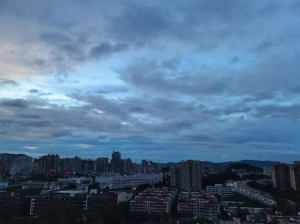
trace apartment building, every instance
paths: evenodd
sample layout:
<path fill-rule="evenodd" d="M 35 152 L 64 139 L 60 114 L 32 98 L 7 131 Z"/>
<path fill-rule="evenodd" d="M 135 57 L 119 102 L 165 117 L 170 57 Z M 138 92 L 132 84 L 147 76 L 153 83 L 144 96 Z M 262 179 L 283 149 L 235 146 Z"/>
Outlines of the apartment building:
<path fill-rule="evenodd" d="M 130 201 L 130 211 L 133 212 L 140 212 L 144 213 L 155 214 L 170 213 L 172 208 L 173 202 L 177 194 L 177 190 L 173 191 L 169 191 L 168 188 L 157 189 L 153 188 L 148 188 L 148 189 L 144 191 L 139 193 L 134 199 Z"/>
<path fill-rule="evenodd" d="M 222 184 L 215 184 L 215 186 L 207 186 L 206 188 L 206 192 L 212 196 L 219 195 L 223 198 L 225 198 L 232 195 L 233 193 L 231 188 L 227 186 L 223 186 Z"/>
<path fill-rule="evenodd" d="M 179 194 L 178 203 L 178 213 L 183 214 L 192 214 L 194 217 L 199 218 L 217 218 L 220 212 L 220 208 L 218 203 L 217 200 L 209 195 L 202 191 L 184 191 Z"/>
<path fill-rule="evenodd" d="M 291 187 L 295 190 L 300 190 L 300 161 L 294 161 L 294 164 L 290 165 L 289 166 L 290 177 L 291 183 Z"/>
<path fill-rule="evenodd" d="M 50 154 L 43 156 L 39 158 L 39 174 L 49 175 L 50 174 L 59 172 L 59 161 L 60 159 L 58 155 L 56 154 L 57 155 L 51 154 L 53 155 Z"/>
<path fill-rule="evenodd" d="M 3 206 L 7 206 L 19 203 L 22 186 L 20 185 L 14 185 L 10 186 L 6 183 L 4 182 L 0 182 L 0 207 Z"/>
<path fill-rule="evenodd" d="M 75 207 L 83 210 L 90 211 L 99 211 L 110 209 L 117 205 L 118 195 L 113 192 L 97 194 L 91 194 L 78 190 L 59 190 L 57 191 L 49 191 L 43 194 L 36 196 L 32 196 L 31 198 L 30 211 L 30 215 L 35 216 L 41 215 L 50 209 L 58 207 L 62 209 L 66 208 Z"/>
<path fill-rule="evenodd" d="M 181 188 L 181 181 L 180 170 L 180 166 L 175 166 L 177 167 L 171 167 L 170 170 L 170 182 L 171 186 L 177 188 Z"/>
<path fill-rule="evenodd" d="M 202 187 L 202 166 L 200 161 L 189 160 L 187 161 L 181 161 L 180 166 L 180 179 L 181 189 L 201 189 Z"/>
<path fill-rule="evenodd" d="M 125 175 L 122 176 L 120 175 L 106 176 L 108 175 L 103 176 L 99 176 L 95 178 L 95 182 L 99 182 L 101 184 L 99 185 L 104 184 L 110 186 L 110 188 L 117 189 L 121 189 L 125 187 L 128 187 L 135 188 L 142 184 L 149 184 L 153 185 L 158 182 L 162 181 L 163 177 L 162 173 L 159 174 L 145 174 Z"/>
<path fill-rule="evenodd" d="M 281 190 L 285 190 L 291 187 L 290 167 L 288 164 L 284 164 L 279 162 L 275 162 L 277 163 L 274 163 L 271 169 L 272 171 L 272 176 L 273 186 L 280 189 Z"/>

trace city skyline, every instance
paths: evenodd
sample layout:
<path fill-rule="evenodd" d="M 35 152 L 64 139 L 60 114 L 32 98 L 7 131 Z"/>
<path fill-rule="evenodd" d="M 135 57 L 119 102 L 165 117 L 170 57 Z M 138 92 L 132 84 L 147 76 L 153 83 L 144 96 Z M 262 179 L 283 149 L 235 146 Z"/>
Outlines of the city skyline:
<path fill-rule="evenodd" d="M 299 102 L 300 80 L 300 32 L 298 28 L 300 3 L 296 0 L 284 1 L 222 1 L 216 0 L 163 2 L 155 0 L 150 2 L 138 1 L 94 1 L 84 2 L 73 0 L 34 1 L 30 5 L 23 1 L 0 1 L 0 29 L 5 31 L 0 34 L 0 153 L 23 153 L 33 157 L 38 157 L 48 154 L 58 154 L 62 157 L 96 158 L 100 156 L 110 157 L 112 151 L 118 151 L 135 161 L 147 159 L 157 162 L 181 161 L 190 159 L 215 162 L 236 161 L 245 159 L 278 161 L 290 163 L 300 156 L 300 124 L 300 106 Z"/>

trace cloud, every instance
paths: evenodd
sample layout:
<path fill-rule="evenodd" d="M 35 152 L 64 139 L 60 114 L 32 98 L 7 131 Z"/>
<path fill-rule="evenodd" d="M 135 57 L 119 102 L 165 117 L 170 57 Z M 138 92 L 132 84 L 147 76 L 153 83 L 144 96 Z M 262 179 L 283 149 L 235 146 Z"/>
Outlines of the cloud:
<path fill-rule="evenodd" d="M 83 144 L 77 144 L 73 146 L 83 148 L 85 149 L 95 147 L 93 145 Z"/>
<path fill-rule="evenodd" d="M 40 147 L 30 146 L 26 146 L 22 147 L 22 148 L 26 149 L 35 150 L 39 148 Z"/>
<path fill-rule="evenodd" d="M 98 46 L 91 48 L 90 53 L 90 57 L 95 59 L 99 59 L 99 58 L 107 56 L 115 53 L 124 51 L 128 49 L 128 48 L 127 44 L 123 43 L 120 43 L 113 45 L 109 43 L 102 43 L 98 45 Z"/>
<path fill-rule="evenodd" d="M 0 87 L 3 86 L 11 86 L 15 87 L 18 86 L 18 83 L 12 80 L 3 80 L 1 81 L 0 79 Z"/>
<path fill-rule="evenodd" d="M 8 99 L 0 101 L 0 107 L 1 105 L 3 106 L 10 107 L 14 107 L 22 109 L 26 109 L 28 106 L 28 102 L 26 100 L 22 99 L 17 99 L 9 100 L 11 99 Z"/>

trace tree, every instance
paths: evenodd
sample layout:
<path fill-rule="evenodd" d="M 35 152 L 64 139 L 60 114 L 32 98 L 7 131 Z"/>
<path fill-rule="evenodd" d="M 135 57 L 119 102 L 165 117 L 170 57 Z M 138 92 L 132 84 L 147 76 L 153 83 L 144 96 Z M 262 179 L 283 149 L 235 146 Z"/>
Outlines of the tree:
<path fill-rule="evenodd" d="M 91 189 L 97 189 L 98 194 L 100 191 L 100 186 L 98 182 L 92 184 L 91 183 L 88 187 L 89 192 Z"/>
<path fill-rule="evenodd" d="M 148 189 L 146 188 L 150 188 L 153 186 L 150 184 L 142 184 L 138 186 L 136 190 L 138 191 L 142 191 Z"/>

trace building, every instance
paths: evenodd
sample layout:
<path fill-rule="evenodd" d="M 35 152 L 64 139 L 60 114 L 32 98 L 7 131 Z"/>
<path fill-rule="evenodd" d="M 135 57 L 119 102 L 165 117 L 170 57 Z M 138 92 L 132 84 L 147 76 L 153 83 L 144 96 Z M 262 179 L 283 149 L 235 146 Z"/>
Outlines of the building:
<path fill-rule="evenodd" d="M 53 155 L 50 154 L 43 156 L 39 158 L 39 174 L 50 175 L 48 174 L 53 174 L 59 172 L 59 161 L 60 159 L 58 155 L 56 154 L 57 155 L 51 154 Z"/>
<path fill-rule="evenodd" d="M 124 165 L 123 172 L 127 172 L 128 173 L 132 172 L 133 168 L 133 164 L 130 158 L 126 159 L 124 159 Z"/>
<path fill-rule="evenodd" d="M 112 189 L 121 189 L 127 187 L 135 188 L 142 184 L 149 184 L 153 185 L 162 181 L 163 177 L 162 173 L 158 174 L 144 174 L 126 175 L 120 176 L 122 175 L 107 176 L 107 175 L 95 177 L 95 182 L 99 182 L 101 188 L 101 184 L 107 186 Z"/>
<path fill-rule="evenodd" d="M 99 157 L 95 160 L 96 168 L 96 172 L 108 172 L 108 170 L 109 158 L 105 157 Z"/>
<path fill-rule="evenodd" d="M 33 158 L 26 156 L 21 156 L 19 157 L 15 157 L 13 163 L 13 165 L 10 170 L 10 175 L 23 174 L 27 174 L 31 173 L 32 168 L 32 164 Z"/>
<path fill-rule="evenodd" d="M 145 161 L 144 158 L 141 163 L 141 166 L 144 167 L 148 167 L 148 163 L 146 159 Z"/>
<path fill-rule="evenodd" d="M 215 186 L 207 186 L 206 188 L 206 192 L 212 196 L 219 195 L 223 198 L 225 198 L 232 195 L 233 193 L 231 188 L 227 186 L 223 186 L 222 184 L 215 184 Z"/>
<path fill-rule="evenodd" d="M 38 174 L 39 172 L 39 159 L 33 159 L 32 166 L 32 168 L 31 173 L 34 174 Z"/>
<path fill-rule="evenodd" d="M 153 188 L 148 188 L 148 189 L 141 192 L 132 200 L 130 202 L 130 212 L 138 213 L 161 214 L 166 213 L 170 213 L 172 208 L 173 202 L 177 194 L 177 191 L 169 191 L 168 188 L 157 189 Z"/>
<path fill-rule="evenodd" d="M 263 167 L 263 174 L 267 176 L 271 176 L 270 177 L 272 176 L 272 172 L 271 167 Z"/>
<path fill-rule="evenodd" d="M 178 201 L 178 205 L 177 209 L 179 214 L 191 214 L 196 218 L 217 218 L 220 212 L 220 208 L 218 203 L 216 199 L 206 194 L 202 191 L 183 191 L 179 194 Z"/>
<path fill-rule="evenodd" d="M 180 166 L 176 166 L 178 167 L 171 167 L 170 170 L 170 181 L 171 187 L 180 188 L 181 188 L 181 179 L 180 170 Z"/>
<path fill-rule="evenodd" d="M 111 162 L 114 166 L 114 172 L 118 172 L 118 173 L 122 172 L 123 167 L 122 164 L 123 162 L 121 158 L 121 154 L 122 153 L 118 152 L 113 151 L 112 156 Z"/>
<path fill-rule="evenodd" d="M 281 190 L 285 190 L 292 186 L 291 185 L 290 170 L 289 165 L 278 162 L 274 163 L 271 169 L 272 171 L 272 176 L 273 186 L 280 189 Z"/>
<path fill-rule="evenodd" d="M 30 211 L 30 215 L 35 216 L 41 215 L 50 209 L 58 207 L 62 209 L 65 208 L 76 207 L 83 210 L 96 212 L 104 210 L 109 209 L 117 205 L 117 201 L 118 195 L 113 192 L 97 194 L 91 194 L 78 190 L 59 190 L 57 191 L 49 191 L 36 196 L 32 196 L 31 198 Z"/>
<path fill-rule="evenodd" d="M 199 161 L 187 160 L 189 161 L 182 161 L 180 164 L 180 175 L 181 189 L 201 189 L 202 187 L 202 179 L 201 162 Z"/>
<path fill-rule="evenodd" d="M 291 187 L 295 190 L 300 190 L 300 161 L 294 161 L 294 164 L 290 165 L 289 166 L 290 177 L 291 183 Z"/>
<path fill-rule="evenodd" d="M 96 169 L 95 165 L 95 161 L 91 159 L 83 159 L 85 160 L 81 160 L 81 171 L 86 174 L 89 174 L 94 175 L 95 173 L 95 169 Z"/>
<path fill-rule="evenodd" d="M 19 203 L 20 199 L 20 195 L 22 187 L 21 185 L 16 185 L 10 186 L 6 183 L 1 182 L 0 185 L 0 207 L 4 206 L 8 206 Z"/>

